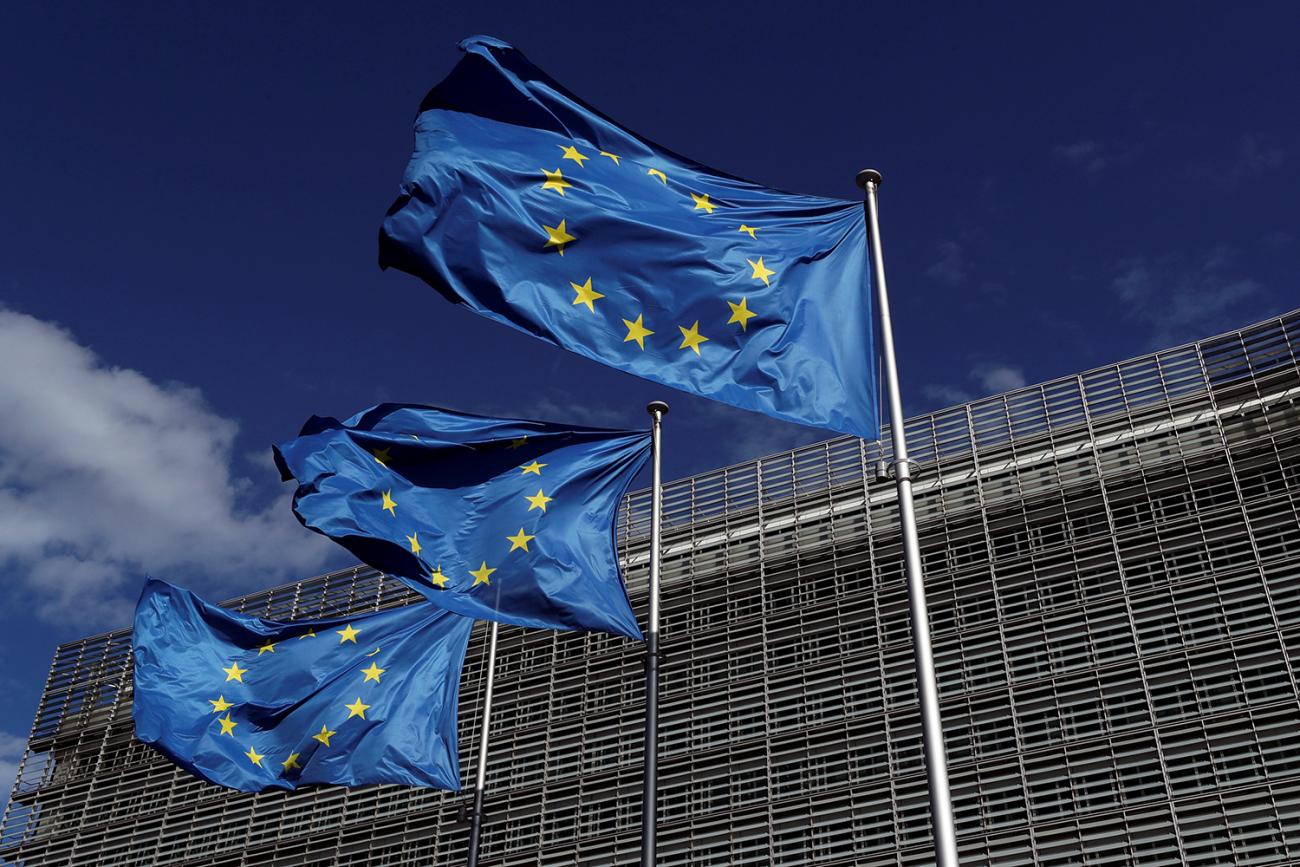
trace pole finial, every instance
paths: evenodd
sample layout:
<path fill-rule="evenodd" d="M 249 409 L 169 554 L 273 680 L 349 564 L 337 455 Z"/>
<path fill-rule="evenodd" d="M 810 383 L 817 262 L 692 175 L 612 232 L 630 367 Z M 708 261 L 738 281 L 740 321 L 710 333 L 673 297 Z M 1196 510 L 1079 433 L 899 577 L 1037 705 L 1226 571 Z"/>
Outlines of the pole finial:
<path fill-rule="evenodd" d="M 883 178 L 880 172 L 874 169 L 863 169 L 856 175 L 856 182 L 859 187 L 865 191 L 868 183 L 873 183 L 877 188 L 881 185 Z"/>
<path fill-rule="evenodd" d="M 652 415 L 666 415 L 670 409 L 666 402 L 659 400 L 655 400 L 647 404 L 646 411 Z"/>

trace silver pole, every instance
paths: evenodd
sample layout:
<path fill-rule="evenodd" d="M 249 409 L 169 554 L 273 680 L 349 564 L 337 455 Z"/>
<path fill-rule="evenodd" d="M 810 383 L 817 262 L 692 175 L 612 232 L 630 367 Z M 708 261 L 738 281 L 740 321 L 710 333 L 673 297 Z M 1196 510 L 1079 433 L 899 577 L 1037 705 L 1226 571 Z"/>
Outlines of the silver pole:
<path fill-rule="evenodd" d="M 864 189 L 867 223 L 878 307 L 885 378 L 887 385 L 901 531 L 907 578 L 911 626 L 929 791 L 937 867 L 957 867 L 958 862 L 946 756 L 940 713 L 923 574 L 920 559 L 912 492 L 911 463 L 908 458 L 900 393 L 878 219 L 877 189 L 883 178 L 877 170 L 867 169 L 857 173 L 857 184 Z"/>
<path fill-rule="evenodd" d="M 661 419 L 668 411 L 668 405 L 661 401 L 654 401 L 646 406 L 652 418 L 652 488 L 648 626 L 646 644 L 646 723 L 644 757 L 644 777 L 641 867 L 654 867 L 656 860 L 657 799 L 657 736 L 660 588 L 661 517 L 662 509 L 661 462 Z"/>
<path fill-rule="evenodd" d="M 471 818 L 471 823 L 467 863 L 468 867 L 478 867 L 479 853 L 482 825 L 491 710 L 493 696 L 495 665 L 499 624 L 493 620 L 490 627 L 484 703 L 480 738 L 478 763 Z"/>

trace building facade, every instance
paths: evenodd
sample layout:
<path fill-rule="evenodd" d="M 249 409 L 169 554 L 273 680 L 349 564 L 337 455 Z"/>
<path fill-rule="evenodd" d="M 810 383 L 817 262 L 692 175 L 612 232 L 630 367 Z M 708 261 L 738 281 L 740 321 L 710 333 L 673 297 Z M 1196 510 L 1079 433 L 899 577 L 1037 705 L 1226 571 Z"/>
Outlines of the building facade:
<path fill-rule="evenodd" d="M 1237 332 L 916 418 L 906 432 L 919 470 L 916 499 L 962 864 L 999 865 L 1300 865 L 1300 310 Z M 876 479 L 877 444 L 842 438 L 671 483 L 665 487 L 660 863 L 664 865 L 921 865 L 933 862 L 893 482 Z M 246 795 L 193 780 L 131 737 L 129 633 L 119 630 L 58 648 L 0 835 L 0 862 L 16 865 L 439 865 L 463 862 L 467 829 L 455 816 L 467 796 L 389 786 Z M 483 862 L 485 866 L 637 864 L 640 814 L 643 684 L 641 646 L 618 638 L 502 629 Z M 412 596 L 396 581 L 355 568 L 233 600 L 240 611 L 282 618 L 318 616 L 406 603 Z M 619 530 L 635 607 L 645 609 L 649 493 L 641 491 L 625 500 Z M 486 652 L 482 627 L 473 636 L 461 692 L 462 779 L 471 780 Z"/>

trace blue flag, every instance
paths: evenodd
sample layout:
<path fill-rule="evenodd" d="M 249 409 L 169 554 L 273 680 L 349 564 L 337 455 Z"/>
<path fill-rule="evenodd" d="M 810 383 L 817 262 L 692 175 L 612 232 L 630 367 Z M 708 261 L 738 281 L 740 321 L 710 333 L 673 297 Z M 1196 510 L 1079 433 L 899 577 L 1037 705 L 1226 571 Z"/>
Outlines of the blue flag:
<path fill-rule="evenodd" d="M 502 41 L 480 35 L 460 43 L 466 57 L 425 98 L 416 122 L 414 154 L 380 232 L 380 264 L 420 276 L 449 300 L 559 346 L 644 378 L 771 416 L 871 439 L 879 438 L 872 308 L 863 203 L 778 192 L 701 166 L 630 132 L 583 103 Z"/>
<path fill-rule="evenodd" d="M 473 621 L 425 603 L 340 618 L 281 622 L 228 612 L 164 581 L 148 581 L 134 614 L 134 716 L 136 736 L 191 773 L 214 783 L 247 792 L 319 784 L 355 785 L 392 783 L 459 791 L 456 718 L 460 673 Z"/>
<path fill-rule="evenodd" d="M 470 617 L 541 628 L 603 631 L 641 638 L 620 573 L 613 527 L 620 500 L 649 455 L 649 433 L 563 427 L 537 422 L 488 418 L 429 407 L 384 403 L 344 421 L 313 416 L 296 439 L 275 447 L 283 478 L 299 480 L 293 509 L 304 525 L 334 539 L 368 565 L 414 584 L 435 604 Z"/>

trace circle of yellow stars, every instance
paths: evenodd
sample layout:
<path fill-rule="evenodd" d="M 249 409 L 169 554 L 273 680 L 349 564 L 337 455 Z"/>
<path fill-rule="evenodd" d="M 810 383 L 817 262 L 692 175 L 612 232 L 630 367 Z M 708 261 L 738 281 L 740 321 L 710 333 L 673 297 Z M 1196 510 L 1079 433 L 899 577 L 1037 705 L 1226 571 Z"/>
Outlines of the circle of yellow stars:
<path fill-rule="evenodd" d="M 479 567 L 468 571 L 468 576 L 473 579 L 468 589 L 492 585 L 492 576 L 499 567 L 489 565 L 486 559 L 481 559 Z M 507 555 L 516 551 L 532 553 L 528 544 L 538 537 L 521 526 L 516 534 L 504 537 L 510 544 Z M 526 513 L 539 511 L 544 515 L 554 498 L 546 494 L 544 486 L 538 486 L 536 494 L 524 494 L 523 499 L 529 504 Z M 585 284 L 571 284 L 578 295 L 573 304 L 585 303 L 590 307 L 594 301 L 605 296 L 592 291 L 589 278 Z M 393 517 L 397 516 L 399 503 L 390 487 L 378 492 L 381 510 Z M 452 581 L 451 577 L 444 573 L 441 564 L 436 564 L 426 579 L 436 588 L 445 590 Z M 536 475 L 540 480 L 548 464 L 535 459 L 518 467 L 520 476 Z M 419 538 L 419 531 L 408 534 L 402 533 L 407 550 L 418 557 L 425 550 Z M 370 451 L 377 462 L 387 470 L 391 455 L 391 448 Z M 528 440 L 526 436 L 508 439 L 504 447 L 508 450 L 515 450 L 524 446 Z M 356 642 L 354 637 L 346 635 L 340 640 Z"/>
<path fill-rule="evenodd" d="M 231 714 L 232 709 L 237 709 L 239 702 L 228 700 L 223 690 L 215 699 L 206 699 L 211 706 L 211 714 L 218 726 L 217 737 L 237 738 L 236 730 L 242 723 Z M 387 672 L 374 659 L 383 649 L 377 647 L 363 656 L 371 658 L 369 665 L 356 671 L 362 676 L 361 687 L 363 691 L 369 683 L 382 684 L 382 676 Z M 349 712 L 342 722 L 346 723 L 354 718 L 369 720 L 365 713 L 375 706 L 358 695 L 353 702 L 341 705 Z M 224 682 L 246 685 L 244 678 L 253 668 L 241 666 L 239 660 L 232 660 L 229 666 L 221 668 L 225 675 Z M 328 723 L 322 723 L 319 731 L 312 734 L 306 739 L 320 745 L 316 749 L 333 747 L 332 740 L 338 733 L 338 729 L 331 729 Z M 280 763 L 280 776 L 287 776 L 294 770 L 301 771 L 303 752 L 291 752 Z M 357 637 L 363 631 L 348 623 L 334 632 L 339 636 L 338 645 L 350 644 L 357 645 Z M 256 745 L 251 745 L 242 754 L 249 763 L 260 768 L 269 768 L 262 763 L 269 755 L 257 752 Z M 254 663 L 266 653 L 274 654 L 276 643 L 268 639 L 258 647 Z M 313 627 L 309 627 L 296 637 L 300 640 L 318 637 Z M 391 499 L 385 495 L 385 503 L 392 504 Z"/>
<path fill-rule="evenodd" d="M 566 219 L 561 218 L 555 226 L 540 224 L 546 235 L 544 250 L 555 249 L 562 257 L 566 246 L 580 240 L 571 232 Z M 626 330 L 622 343 L 634 343 L 644 353 L 647 338 L 657 333 L 645 321 L 644 313 L 640 311 L 635 319 L 620 318 Z M 701 358 L 701 346 L 712 339 L 701 332 L 701 322 L 697 320 L 690 325 L 676 324 L 682 338 L 677 348 Z M 588 276 L 583 283 L 569 282 L 575 293 L 571 306 L 583 306 L 592 314 L 596 314 L 596 302 L 608 296 L 594 287 L 592 277 Z M 747 333 L 749 321 L 759 314 L 751 308 L 746 294 L 737 301 L 724 299 L 731 313 L 725 324 L 739 326 L 742 333 Z M 573 180 L 564 176 L 564 166 L 551 170 L 540 168 L 543 178 L 541 190 L 554 192 L 563 198 L 575 185 Z M 769 288 L 777 272 L 766 263 L 765 257 L 761 255 L 754 259 L 746 258 L 749 279 Z M 593 158 L 574 145 L 557 145 L 561 153 L 560 162 L 569 161 L 570 172 L 581 169 Z M 694 210 L 704 216 L 711 216 L 723 205 L 710 199 L 709 194 L 688 191 Z M 667 188 L 670 180 L 665 171 L 650 165 L 646 170 L 646 176 L 655 179 Z M 747 235 L 757 241 L 760 227 L 741 223 L 736 230 Z M 615 167 L 621 166 L 621 157 L 603 150 L 598 155 L 609 159 Z"/>

